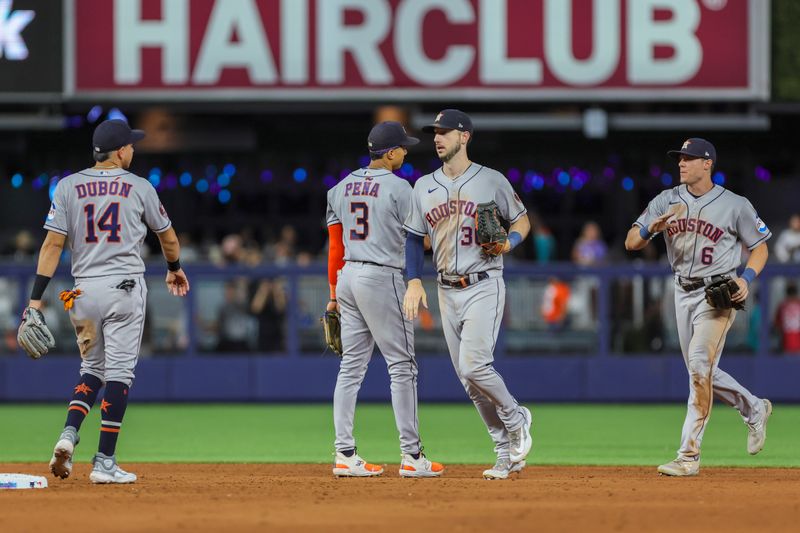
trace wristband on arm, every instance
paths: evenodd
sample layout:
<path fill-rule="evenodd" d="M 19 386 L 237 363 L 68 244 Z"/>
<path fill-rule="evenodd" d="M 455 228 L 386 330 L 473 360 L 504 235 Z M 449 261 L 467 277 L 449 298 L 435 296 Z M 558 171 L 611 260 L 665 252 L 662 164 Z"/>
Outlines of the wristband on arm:
<path fill-rule="evenodd" d="M 508 240 L 510 244 L 510 250 L 512 250 L 521 243 L 523 239 L 520 233 L 513 231 L 508 236 Z"/>
<path fill-rule="evenodd" d="M 757 274 L 754 269 L 750 268 L 746 268 L 745 270 L 740 277 L 746 281 L 748 285 L 748 287 L 757 276 Z"/>
<path fill-rule="evenodd" d="M 644 240 L 648 240 L 652 239 L 653 235 L 649 231 L 647 227 L 643 226 L 641 226 L 639 231 L 640 237 Z"/>
<path fill-rule="evenodd" d="M 181 266 L 179 258 L 178 260 L 174 261 L 167 261 L 168 271 L 173 272 L 175 272 L 181 270 Z"/>
<path fill-rule="evenodd" d="M 30 299 L 34 301 L 41 300 L 44 293 L 52 277 L 37 274 L 35 279 L 31 293 Z"/>

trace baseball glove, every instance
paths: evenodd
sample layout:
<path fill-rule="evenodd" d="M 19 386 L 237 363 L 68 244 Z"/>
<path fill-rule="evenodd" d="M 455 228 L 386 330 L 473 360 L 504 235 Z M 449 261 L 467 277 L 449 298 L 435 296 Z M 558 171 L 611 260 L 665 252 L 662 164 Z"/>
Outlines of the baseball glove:
<path fill-rule="evenodd" d="M 736 294 L 740 290 L 736 281 L 726 276 L 724 276 L 705 287 L 705 294 L 706 302 L 712 307 L 719 309 L 727 309 L 734 308 L 738 310 L 744 309 L 744 302 L 733 302 L 731 296 Z"/>
<path fill-rule="evenodd" d="M 342 357 L 343 350 L 342 347 L 341 331 L 340 314 L 335 311 L 326 311 L 321 319 L 323 326 L 324 335 L 326 344 L 337 356 Z"/>
<path fill-rule="evenodd" d="M 51 348 L 55 347 L 55 341 L 45 322 L 43 314 L 38 310 L 32 307 L 28 307 L 24 310 L 21 324 L 18 331 L 17 342 L 26 352 L 32 359 L 38 359 L 47 353 Z"/>
<path fill-rule="evenodd" d="M 483 254 L 488 257 L 495 257 L 501 254 L 504 250 L 508 235 L 501 222 L 500 217 L 499 209 L 495 201 L 478 204 L 476 208 L 476 238 L 482 249 Z"/>

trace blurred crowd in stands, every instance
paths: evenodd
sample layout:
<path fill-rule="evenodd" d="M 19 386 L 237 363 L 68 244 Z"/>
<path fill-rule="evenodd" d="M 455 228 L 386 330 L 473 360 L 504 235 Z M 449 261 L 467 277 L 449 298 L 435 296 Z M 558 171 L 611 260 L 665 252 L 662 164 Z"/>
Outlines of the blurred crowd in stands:
<path fill-rule="evenodd" d="M 237 353 L 258 352 L 272 353 L 285 351 L 288 290 L 286 279 L 238 275 L 196 286 L 201 310 L 195 318 L 201 340 L 200 351 Z M 527 286 L 521 283 L 508 296 L 506 323 L 512 332 L 520 331 L 520 350 L 551 335 L 557 342 L 551 346 L 565 346 L 564 339 L 595 329 L 597 322 L 597 278 L 589 275 L 563 279 L 552 277 Z M 224 267 L 256 267 L 264 265 L 284 267 L 326 264 L 327 243 L 320 249 L 307 249 L 293 225 L 285 225 L 273 236 L 263 235 L 249 228 L 225 236 L 218 242 L 201 242 L 188 233 L 180 234 L 183 262 L 191 275 L 191 264 L 203 263 Z M 611 310 L 616 348 L 621 352 L 656 352 L 675 347 L 671 284 L 663 279 L 641 281 L 621 279 L 616 282 Z M 531 237 L 507 260 L 507 264 L 542 264 L 568 261 L 583 267 L 641 261 L 666 262 L 662 245 L 650 246 L 634 257 L 626 253 L 621 243 L 607 243 L 598 222 L 587 221 L 572 245 L 570 257 L 558 257 L 556 240 L 546 221 L 536 214 L 531 214 L 533 229 Z M 773 300 L 773 336 L 779 343 L 778 351 L 800 355 L 800 303 L 797 280 L 779 279 L 770 289 Z M 158 296 L 159 291 L 151 291 L 150 316 L 170 308 L 170 318 L 161 320 L 145 334 L 145 343 L 152 351 L 175 352 L 185 348 L 186 337 L 182 307 Z M 772 262 L 800 264 L 800 214 L 794 214 L 783 227 L 772 227 L 775 235 L 770 244 Z M 3 333 L 2 352 L 15 351 L 17 292 L 13 287 L 15 280 L 0 275 L 0 327 Z M 40 236 L 23 229 L 0 247 L 0 263 L 29 264 L 33 274 Z M 327 280 L 319 279 L 300 290 L 302 326 L 310 332 L 317 330 L 315 318 L 324 305 Z M 743 344 L 757 350 L 757 334 L 761 311 L 754 297 L 747 318 L 738 320 Z M 67 317 L 51 308 L 46 313 L 49 323 L 60 335 L 59 348 L 71 349 L 71 329 Z M 432 309 L 421 317 L 420 331 L 435 336 L 438 329 L 438 314 Z M 159 260 L 157 242 L 146 253 L 151 261 Z M 596 337 L 587 334 L 585 345 L 589 351 Z M 525 330 L 538 331 L 536 339 L 522 334 Z"/>

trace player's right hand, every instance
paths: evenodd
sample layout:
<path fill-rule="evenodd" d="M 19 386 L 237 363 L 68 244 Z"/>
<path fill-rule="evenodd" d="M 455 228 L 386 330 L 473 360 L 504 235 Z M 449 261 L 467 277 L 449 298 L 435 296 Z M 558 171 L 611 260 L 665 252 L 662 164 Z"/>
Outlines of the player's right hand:
<path fill-rule="evenodd" d="M 675 217 L 675 213 L 670 211 L 658 217 L 648 228 L 648 231 L 652 234 L 658 233 L 663 231 L 673 226 L 677 223 L 677 219 Z"/>
<path fill-rule="evenodd" d="M 428 306 L 426 293 L 420 279 L 413 279 L 408 282 L 408 286 L 404 297 L 403 306 L 405 315 L 408 320 L 414 320 L 418 315 L 420 301 L 427 310 Z"/>
<path fill-rule="evenodd" d="M 175 271 L 167 271 L 166 282 L 169 293 L 175 296 L 183 297 L 189 292 L 190 288 L 187 276 L 182 269 Z"/>

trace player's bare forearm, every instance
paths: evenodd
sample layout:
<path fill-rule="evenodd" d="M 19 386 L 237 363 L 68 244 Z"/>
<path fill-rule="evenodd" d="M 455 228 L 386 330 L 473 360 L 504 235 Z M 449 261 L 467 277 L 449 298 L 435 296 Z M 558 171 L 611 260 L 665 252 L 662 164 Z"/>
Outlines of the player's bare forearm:
<path fill-rule="evenodd" d="M 512 224 L 509 229 L 509 233 L 516 232 L 520 235 L 523 240 L 527 237 L 531 229 L 531 226 L 529 218 L 527 215 L 523 215 L 516 221 Z"/>
<path fill-rule="evenodd" d="M 633 251 L 640 250 L 647 246 L 650 240 L 643 239 L 640 234 L 640 226 L 633 226 L 629 231 L 626 237 L 625 244 L 625 248 L 629 251 Z"/>
<path fill-rule="evenodd" d="M 43 276 L 52 277 L 56 270 L 63 250 L 66 239 L 65 235 L 49 231 L 41 247 L 38 261 L 36 273 Z"/>
<path fill-rule="evenodd" d="M 748 268 L 754 270 L 756 274 L 760 274 L 766 264 L 768 257 L 768 248 L 766 242 L 764 242 L 752 250 L 746 265 L 746 269 Z"/>
<path fill-rule="evenodd" d="M 175 231 L 171 226 L 170 228 L 163 232 L 157 234 L 161 245 L 163 255 L 168 262 L 174 262 L 180 260 L 180 244 Z"/>

